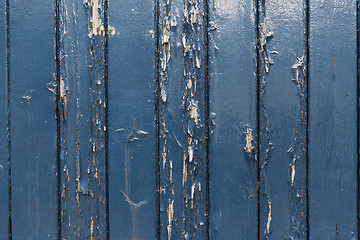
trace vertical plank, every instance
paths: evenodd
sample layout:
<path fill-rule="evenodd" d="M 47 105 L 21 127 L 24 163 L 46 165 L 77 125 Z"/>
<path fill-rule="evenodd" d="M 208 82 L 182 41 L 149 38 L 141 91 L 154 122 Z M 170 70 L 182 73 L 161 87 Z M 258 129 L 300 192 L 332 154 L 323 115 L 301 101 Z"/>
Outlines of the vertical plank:
<path fill-rule="evenodd" d="M 9 186 L 8 163 L 8 139 L 7 134 L 8 118 L 7 77 L 7 34 L 6 32 L 7 28 L 6 9 L 7 11 L 5 2 L 0 3 L 0 203 L 0 239 L 7 239 L 9 232 L 8 230 L 9 226 Z"/>
<path fill-rule="evenodd" d="M 87 1 L 69 0 L 60 0 L 60 56 L 61 60 L 59 86 L 61 141 L 60 145 L 61 167 L 61 221 L 62 239 L 82 238 L 80 239 L 106 239 L 106 192 L 105 143 L 105 92 L 104 59 L 105 50 L 104 31 L 104 1 L 94 0 Z"/>
<path fill-rule="evenodd" d="M 108 113 L 109 123 L 109 200 L 110 222 L 110 239 L 155 239 L 156 197 L 156 183 L 155 150 L 156 145 L 154 113 L 154 63 L 155 45 L 153 20 L 154 22 L 154 0 L 136 0 L 134 1 L 109 1 L 109 11 L 108 65 L 109 71 L 108 75 L 109 103 Z"/>
<path fill-rule="evenodd" d="M 10 94 L 11 133 L 12 197 L 12 239 L 55 239 L 57 235 L 57 211 L 56 158 L 56 131 L 55 108 L 55 96 L 47 90 L 47 83 L 54 81 L 54 1 L 34 1 L 19 0 L 10 2 L 10 79 L 11 83 Z"/>
<path fill-rule="evenodd" d="M 211 201 L 210 230 L 211 239 L 257 239 L 257 149 L 257 95 L 255 52 L 255 42 L 256 38 L 255 31 L 255 7 L 253 1 L 233 0 L 229 1 L 219 0 L 211 0 L 210 5 L 210 28 L 211 32 L 209 49 L 210 57 L 209 65 L 210 81 L 210 113 L 213 123 L 213 132 L 210 138 L 210 151 L 211 155 L 210 162 L 211 169 L 210 176 Z"/>
<path fill-rule="evenodd" d="M 304 35 L 305 23 L 304 4 L 303 0 L 278 1 L 271 0 L 267 1 L 259 1 L 259 53 L 261 58 L 260 67 L 260 124 L 261 140 L 260 165 L 261 169 L 260 182 L 260 239 L 306 239 L 307 234 L 306 225 L 306 143 L 306 98 Z"/>
<path fill-rule="evenodd" d="M 357 100 L 357 70 L 356 1 L 320 1 L 310 1 L 310 36 L 309 40 L 310 48 L 310 103 L 309 164 L 310 170 L 309 181 L 310 239 L 357 239 L 357 200 L 357 137 L 357 114 L 356 110 Z"/>
<path fill-rule="evenodd" d="M 160 130 L 159 134 L 160 146 L 159 160 L 160 172 L 160 220 L 161 230 L 160 235 L 162 239 L 204 239 L 206 234 L 205 222 L 206 200 L 205 190 L 207 186 L 205 172 L 206 174 L 205 89 L 205 14 L 205 1 L 199 0 L 188 1 L 180 0 L 171 1 L 161 0 L 159 4 L 159 34 L 160 38 L 159 61 L 159 117 Z"/>

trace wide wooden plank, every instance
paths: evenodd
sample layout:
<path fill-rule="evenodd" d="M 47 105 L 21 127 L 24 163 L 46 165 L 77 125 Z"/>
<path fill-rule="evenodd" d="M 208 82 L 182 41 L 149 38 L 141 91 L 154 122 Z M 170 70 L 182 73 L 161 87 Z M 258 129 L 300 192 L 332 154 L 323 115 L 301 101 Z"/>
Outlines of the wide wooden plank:
<path fill-rule="evenodd" d="M 206 191 L 207 186 L 206 177 L 206 163 L 205 96 L 205 70 L 206 66 L 205 51 L 205 28 L 206 24 L 205 1 L 199 0 L 188 1 L 184 0 L 177 0 L 173 1 L 159 0 L 159 64 L 158 68 L 159 74 L 158 82 L 159 86 L 159 106 L 158 110 L 160 151 L 158 156 L 160 169 L 160 224 L 161 228 L 160 235 L 161 239 L 206 239 Z"/>
<path fill-rule="evenodd" d="M 0 6 L 0 203 L 0 239 L 7 239 L 9 232 L 9 177 L 8 172 L 9 168 L 8 161 L 8 133 L 7 135 L 8 118 L 7 77 L 7 34 L 6 32 L 7 28 L 6 10 L 6 6 L 3 1 Z"/>
<path fill-rule="evenodd" d="M 104 1 L 94 0 L 87 1 L 69 0 L 60 0 L 59 4 L 60 36 L 60 71 L 59 88 L 60 114 L 59 119 L 60 123 L 61 191 L 61 227 L 62 239 L 71 239 L 75 238 L 86 239 L 106 239 L 106 181 L 105 152 L 105 107 L 105 84 L 104 61 L 105 52 Z"/>
<path fill-rule="evenodd" d="M 210 136 L 210 164 L 211 168 L 210 177 L 211 202 L 210 217 L 210 233 L 211 239 L 257 239 L 257 233 L 257 142 L 257 86 L 255 74 L 256 56 L 255 6 L 253 1 L 233 0 L 229 1 L 221 0 L 211 0 L 209 14 L 210 19 L 209 26 L 211 32 L 209 48 L 210 59 L 209 63 L 210 85 L 210 116 L 212 120 L 212 128 L 213 132 Z"/>
<path fill-rule="evenodd" d="M 305 48 L 305 23 L 304 0 L 269 0 L 267 1 L 259 1 L 259 54 L 261 58 L 260 65 L 260 125 L 261 138 L 260 165 L 261 169 L 260 182 L 260 239 L 306 239 L 307 234 L 306 223 L 307 208 L 306 193 L 306 113 L 306 109 Z"/>
<path fill-rule="evenodd" d="M 54 27 L 54 1 L 34 1 L 18 0 L 10 2 L 10 80 L 11 148 L 11 173 L 12 235 L 13 239 L 55 239 L 57 235 L 57 221 L 56 146 L 56 125 L 55 112 L 56 98 L 47 88 L 49 84 L 54 82 L 54 74 L 55 64 L 54 57 L 55 53 L 54 44 L 55 40 Z"/>
<path fill-rule="evenodd" d="M 108 67 L 109 71 L 108 76 L 109 100 L 108 110 L 109 128 L 109 200 L 110 222 L 110 239 L 155 239 L 156 225 L 155 221 L 157 210 L 156 205 L 156 178 L 155 149 L 156 145 L 154 113 L 154 78 L 155 74 L 154 67 L 155 43 L 154 34 L 155 30 L 153 25 L 154 19 L 154 0 L 137 0 L 133 1 L 109 1 L 109 8 Z"/>
<path fill-rule="evenodd" d="M 309 139 L 309 196 L 310 218 L 310 239 L 357 239 L 357 161 L 357 57 L 356 0 L 327 1 L 326 0 L 310 1 L 310 36 L 309 40 L 310 50 L 310 77 L 309 82 L 310 86 Z"/>

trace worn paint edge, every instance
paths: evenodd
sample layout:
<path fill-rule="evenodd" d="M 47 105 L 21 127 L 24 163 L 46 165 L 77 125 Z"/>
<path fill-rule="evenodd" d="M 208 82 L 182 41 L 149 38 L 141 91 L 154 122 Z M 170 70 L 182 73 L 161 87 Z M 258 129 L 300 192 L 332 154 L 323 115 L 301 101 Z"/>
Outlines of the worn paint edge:
<path fill-rule="evenodd" d="M 9 240 L 12 240 L 12 203 L 11 190 L 12 176 L 11 159 L 12 161 L 11 154 L 11 123 L 10 100 L 10 96 L 11 92 L 10 87 L 11 86 L 10 81 L 10 5 L 9 0 L 6 0 L 5 4 L 6 30 L 6 70 L 7 92 L 7 127 L 8 149 L 8 185 L 8 222 L 8 234 Z"/>
<path fill-rule="evenodd" d="M 210 89 L 209 64 L 209 5 L 209 0 L 204 0 L 204 25 L 205 29 L 204 34 L 205 34 L 204 41 L 204 47 L 205 55 L 204 64 L 205 92 L 205 134 L 205 138 L 206 152 L 205 159 L 206 163 L 205 170 L 206 188 L 205 193 L 206 191 L 205 214 L 205 224 L 206 222 L 205 231 L 205 236 L 207 240 L 210 240 L 210 208 L 211 210 L 210 191 L 210 95 L 209 97 Z"/>
<path fill-rule="evenodd" d="M 256 66 L 256 99 L 257 117 L 256 115 L 257 121 L 257 137 L 256 135 L 257 142 L 257 146 L 256 151 L 255 158 L 257 165 L 257 240 L 260 240 L 261 232 L 261 221 L 260 216 L 261 212 L 260 199 L 260 178 L 261 166 L 260 161 L 261 129 L 261 106 L 260 101 L 261 95 L 260 91 L 261 85 L 260 80 L 261 82 L 260 75 L 261 68 L 260 57 L 260 41 L 259 43 L 260 35 L 260 7 L 259 0 L 255 0 L 255 17 L 256 47 L 255 52 L 256 50 L 256 57 L 255 62 Z"/>
<path fill-rule="evenodd" d="M 60 112 L 61 98 L 60 94 L 61 90 L 60 67 L 60 7 L 59 0 L 54 0 L 54 8 L 55 14 L 54 19 L 55 39 L 55 71 L 56 93 L 56 107 L 55 111 L 56 117 L 56 163 L 57 170 L 56 168 L 57 176 L 56 180 L 57 188 L 57 221 L 58 239 L 62 239 L 62 235 L 61 206 L 61 123 Z"/>
<path fill-rule="evenodd" d="M 159 4 L 159 0 L 154 0 L 154 24 L 155 32 L 154 43 L 155 47 L 154 62 L 155 71 L 154 82 L 155 90 L 154 88 L 155 107 L 154 105 L 155 123 L 155 155 L 156 187 L 156 205 L 155 228 L 156 239 L 160 240 L 161 231 L 160 220 L 160 107 L 159 109 L 160 103 L 160 68 L 159 70 L 160 62 L 160 57 L 159 53 L 160 49 L 160 38 L 159 34 L 160 24 L 159 20 L 160 16 Z"/>
<path fill-rule="evenodd" d="M 305 10 L 304 8 L 305 14 L 305 52 L 306 60 L 305 58 L 306 64 L 305 76 L 306 86 L 305 100 L 306 106 L 306 147 L 305 152 L 306 160 L 306 226 L 307 234 L 306 239 L 309 240 L 310 238 L 310 219 L 309 212 L 310 214 L 309 197 L 309 113 L 310 109 L 309 104 L 310 90 L 309 92 L 310 62 L 310 47 L 309 43 L 310 31 L 310 0 L 305 0 Z"/>
<path fill-rule="evenodd" d="M 106 105 L 105 112 L 105 199 L 106 223 L 106 239 L 109 240 L 110 238 L 110 218 L 109 213 L 110 215 L 109 206 L 109 116 L 108 118 L 109 109 L 108 78 L 108 33 L 109 28 L 108 21 L 108 12 L 109 4 L 108 0 L 104 0 L 104 29 L 105 33 L 104 54 L 104 87 L 105 107 Z"/>

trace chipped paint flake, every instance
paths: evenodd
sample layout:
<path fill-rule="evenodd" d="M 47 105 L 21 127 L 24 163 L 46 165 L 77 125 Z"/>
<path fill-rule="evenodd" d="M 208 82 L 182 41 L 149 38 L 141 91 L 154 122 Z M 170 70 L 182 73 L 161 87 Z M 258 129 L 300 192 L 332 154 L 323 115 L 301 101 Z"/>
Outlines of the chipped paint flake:
<path fill-rule="evenodd" d="M 192 98 L 191 101 L 190 116 L 191 119 L 195 119 L 194 120 L 197 126 L 198 124 L 198 102 L 193 100 Z"/>
<path fill-rule="evenodd" d="M 267 237 L 267 236 L 270 232 L 270 226 L 272 218 L 272 206 L 271 202 L 268 202 L 269 211 L 268 214 L 268 219 L 267 221 L 265 233 L 264 233 L 266 237 Z"/>
<path fill-rule="evenodd" d="M 99 4 L 99 0 L 91 0 L 92 13 L 92 17 L 90 26 L 90 30 L 88 35 L 91 39 L 94 35 L 95 36 L 105 35 L 105 29 L 104 24 L 103 24 L 99 15 L 99 8 L 100 10 Z M 115 27 L 108 25 L 108 33 L 113 36 L 116 34 L 116 30 Z"/>
<path fill-rule="evenodd" d="M 171 200 L 173 201 L 169 204 L 167 212 L 168 218 L 168 224 L 167 228 L 168 234 L 168 240 L 171 240 L 171 238 L 172 224 L 174 212 L 173 204 L 174 206 L 174 200 Z"/>
<path fill-rule="evenodd" d="M 245 138 L 246 140 L 246 147 L 244 149 L 246 152 L 251 153 L 254 148 L 252 145 L 253 138 L 252 129 L 251 129 L 247 127 L 246 132 Z"/>

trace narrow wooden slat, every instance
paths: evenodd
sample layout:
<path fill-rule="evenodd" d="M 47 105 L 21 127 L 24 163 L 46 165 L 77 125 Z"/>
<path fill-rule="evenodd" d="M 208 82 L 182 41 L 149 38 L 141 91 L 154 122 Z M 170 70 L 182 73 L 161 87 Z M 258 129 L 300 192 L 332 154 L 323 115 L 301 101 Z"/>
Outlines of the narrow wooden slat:
<path fill-rule="evenodd" d="M 160 170 L 160 211 L 161 239 L 205 239 L 206 229 L 205 219 L 206 199 L 205 191 L 207 186 L 205 177 L 206 167 L 205 114 L 205 16 L 204 8 L 205 1 L 200 0 L 188 1 L 177 0 L 173 1 L 161 0 L 159 6 L 159 34 L 160 38 L 159 87 L 160 102 L 159 109 L 160 132 L 159 136 L 160 144 L 159 162 Z"/>
<path fill-rule="evenodd" d="M 154 0 L 136 0 L 134 1 L 109 1 L 109 11 L 108 64 L 109 73 L 108 78 L 109 100 L 108 112 L 109 126 L 109 200 L 110 222 L 110 239 L 155 239 L 156 223 L 156 178 L 155 149 L 156 145 L 154 113 L 154 65 L 155 45 L 153 19 L 154 21 Z"/>
<path fill-rule="evenodd" d="M 310 77 L 309 81 L 310 89 L 309 162 L 310 173 L 309 178 L 310 239 L 357 239 L 357 168 L 357 114 L 356 110 L 357 102 L 357 79 L 356 4 L 356 0 L 344 1 L 321 1 L 310 1 Z"/>
<path fill-rule="evenodd" d="M 8 145 L 7 128 L 8 124 L 7 91 L 7 51 L 7 38 L 6 29 L 7 25 L 6 16 L 6 6 L 3 1 L 0 7 L 0 73 L 0 157 L 0 215 L 0 239 L 7 239 L 9 232 L 8 230 L 9 226 L 9 213 L 8 209 L 9 205 L 9 191 L 8 158 Z"/>
<path fill-rule="evenodd" d="M 105 163 L 105 106 L 104 51 L 104 1 L 94 0 L 87 1 L 69 0 L 60 0 L 60 80 L 59 78 L 61 143 L 60 142 L 61 174 L 61 221 L 62 239 L 78 238 L 105 239 L 106 235 L 106 183 L 105 178 L 106 174 Z"/>
<path fill-rule="evenodd" d="M 34 1 L 19 0 L 10 2 L 10 79 L 11 83 L 10 94 L 11 131 L 12 199 L 12 239 L 55 239 L 57 235 L 57 215 L 56 154 L 56 141 L 55 96 L 47 88 L 49 83 L 54 82 L 54 71 L 55 67 L 54 54 L 54 1 Z"/>
<path fill-rule="evenodd" d="M 261 169 L 260 182 L 260 239 L 306 239 L 307 234 L 306 227 L 306 137 L 306 96 L 305 65 L 304 36 L 305 23 L 304 4 L 303 0 L 279 1 L 270 0 L 268 1 L 259 1 L 259 29 L 260 33 L 259 44 L 259 53 L 261 58 L 260 93 L 260 108 L 261 140 L 260 165 Z"/>
<path fill-rule="evenodd" d="M 212 120 L 212 133 L 210 137 L 210 164 L 211 168 L 210 177 L 211 204 L 210 215 L 210 233 L 211 239 L 257 239 L 257 161 L 256 157 L 257 147 L 257 87 L 255 73 L 256 60 L 255 55 L 256 51 L 255 46 L 256 37 L 255 26 L 255 7 L 253 1 L 231 0 L 233 1 L 213 0 L 210 3 L 210 43 L 209 47 L 210 59 L 209 63 L 210 85 L 210 116 Z"/>

